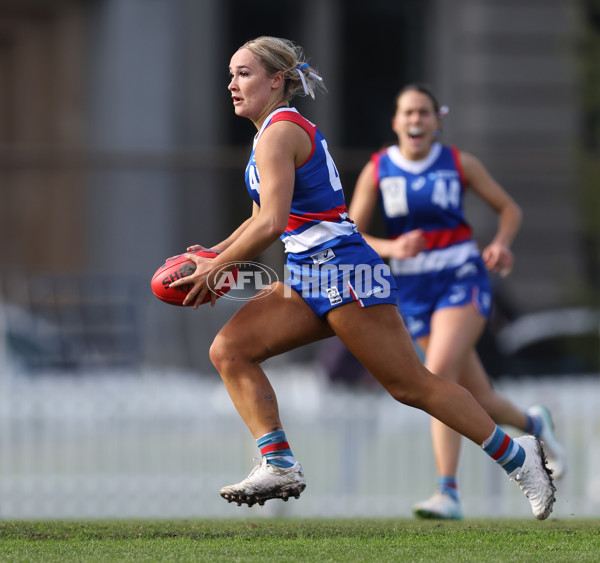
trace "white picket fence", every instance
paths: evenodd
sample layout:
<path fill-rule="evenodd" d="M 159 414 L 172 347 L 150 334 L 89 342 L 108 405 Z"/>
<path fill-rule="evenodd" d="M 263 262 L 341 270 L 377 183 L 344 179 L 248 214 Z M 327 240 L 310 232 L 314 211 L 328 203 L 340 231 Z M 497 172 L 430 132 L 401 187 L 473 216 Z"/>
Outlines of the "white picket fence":
<path fill-rule="evenodd" d="M 277 361 L 266 368 L 277 391 L 286 432 L 294 453 L 304 466 L 308 486 L 300 500 L 270 501 L 263 506 L 248 508 L 226 503 L 218 495 L 219 487 L 239 480 L 251 470 L 258 452 L 253 439 L 235 411 L 218 375 L 152 371 L 31 375 L 6 368 L 0 375 L 0 519 L 151 517 L 155 518 L 252 517 L 411 517 L 410 505 L 430 495 L 436 482 L 429 437 L 429 419 L 424 413 L 401 405 L 379 390 L 353 390 L 331 387 L 316 366 Z M 565 519 L 600 515 L 600 377 L 502 381 L 497 388 L 523 407 L 541 401 L 553 410 L 559 434 L 569 451 L 570 469 L 559 487 L 553 517 Z M 475 445 L 464 440 L 459 479 L 467 517 L 531 517 L 529 506 L 514 483 Z"/>

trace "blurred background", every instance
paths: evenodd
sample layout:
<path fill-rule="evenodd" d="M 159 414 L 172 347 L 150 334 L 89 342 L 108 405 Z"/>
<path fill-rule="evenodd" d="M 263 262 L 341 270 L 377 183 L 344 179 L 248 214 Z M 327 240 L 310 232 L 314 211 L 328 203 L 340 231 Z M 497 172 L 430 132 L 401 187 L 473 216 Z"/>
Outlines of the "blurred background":
<path fill-rule="evenodd" d="M 408 516 L 411 504 L 428 496 L 436 484 L 426 415 L 394 404 L 359 366 L 341 355 L 334 338 L 266 362 L 278 392 L 286 431 L 310 481 L 302 502 L 235 510 L 219 499 L 217 489 L 246 475 L 258 450 L 235 412 L 208 357 L 209 342 L 240 304 L 222 298 L 215 307 L 190 311 L 166 305 L 153 298 L 148 281 L 165 257 L 180 253 L 190 244 L 213 245 L 227 236 L 252 210 L 242 179 L 254 132 L 251 122 L 235 118 L 227 90 L 229 58 L 240 45 L 257 35 L 275 35 L 298 41 L 325 80 L 329 92 L 315 101 L 299 98 L 294 104 L 326 134 L 349 201 L 357 175 L 372 153 L 394 139 L 390 124 L 395 94 L 408 82 L 427 82 L 451 111 L 444 121 L 443 140 L 475 154 L 524 210 L 524 225 L 514 245 L 517 266 L 509 279 L 495 279 L 494 315 L 480 344 L 481 357 L 496 386 L 523 407 L 542 400 L 552 409 L 572 460 L 555 512 L 564 517 L 600 514 L 600 481 L 597 476 L 600 393 L 600 0 L 510 0 L 484 3 L 473 0 L 255 0 L 0 0 L 0 518 L 139 516 L 352 515 Z M 509 516 L 529 513 L 518 492 L 471 444 L 466 444 L 459 477 L 467 514 Z M 467 213 L 479 243 L 484 246 L 495 234 L 496 217 L 478 202 L 467 200 Z M 282 274 L 284 249 L 276 244 L 258 259 Z M 414 460 L 408 468 L 401 451 Z M 380 460 L 374 477 L 372 458 Z"/>

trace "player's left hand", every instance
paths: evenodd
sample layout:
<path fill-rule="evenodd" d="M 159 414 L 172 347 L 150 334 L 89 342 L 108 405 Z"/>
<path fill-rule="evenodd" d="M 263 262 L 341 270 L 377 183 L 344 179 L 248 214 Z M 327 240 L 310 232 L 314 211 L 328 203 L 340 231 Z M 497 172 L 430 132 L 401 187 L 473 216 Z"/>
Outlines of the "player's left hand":
<path fill-rule="evenodd" d="M 505 245 L 498 243 L 491 243 L 482 251 L 482 257 L 488 270 L 498 273 L 502 277 L 507 277 L 512 271 L 514 264 L 514 256 L 511 250 Z"/>
<path fill-rule="evenodd" d="M 184 256 L 196 264 L 196 270 L 190 275 L 171 283 L 171 287 L 189 284 L 193 285 L 183 302 L 183 306 L 187 306 L 191 305 L 196 309 L 202 304 L 204 299 L 210 290 L 209 279 L 208 279 L 212 269 L 212 262 L 213 258 L 202 257 L 195 254 L 187 253 Z M 214 307 L 217 297 L 214 292 L 210 292 L 210 305 Z"/>
<path fill-rule="evenodd" d="M 416 229 L 402 234 L 390 242 L 389 258 L 394 258 L 401 259 L 414 257 L 424 249 L 426 241 L 422 229 Z"/>

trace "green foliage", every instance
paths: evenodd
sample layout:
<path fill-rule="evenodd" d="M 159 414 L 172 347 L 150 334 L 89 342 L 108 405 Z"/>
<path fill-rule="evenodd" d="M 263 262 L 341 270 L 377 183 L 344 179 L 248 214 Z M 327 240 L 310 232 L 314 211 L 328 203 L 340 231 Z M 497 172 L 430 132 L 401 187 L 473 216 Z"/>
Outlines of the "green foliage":
<path fill-rule="evenodd" d="M 249 520 L 149 521 L 84 521 L 0 522 L 0 559 L 4 562 L 33 561 L 54 562 L 83 561 L 290 561 L 469 561 L 478 562 L 545 561 L 597 561 L 600 550 L 599 520 L 544 521 L 528 520 L 469 520 L 462 522 L 438 522 L 434 521 L 333 519 L 321 520 Z"/>

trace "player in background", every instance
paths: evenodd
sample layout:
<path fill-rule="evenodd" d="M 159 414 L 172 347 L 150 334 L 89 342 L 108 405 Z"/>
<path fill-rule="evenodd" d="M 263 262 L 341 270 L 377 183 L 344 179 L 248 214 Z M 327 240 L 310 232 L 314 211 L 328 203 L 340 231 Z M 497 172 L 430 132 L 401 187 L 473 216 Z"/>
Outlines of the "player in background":
<path fill-rule="evenodd" d="M 510 247 L 520 227 L 521 211 L 515 202 L 473 155 L 439 143 L 441 117 L 448 109 L 441 108 L 432 92 L 423 85 L 413 84 L 404 87 L 396 97 L 392 128 L 398 138 L 397 143 L 374 154 L 359 175 L 349 210 L 349 215 L 370 245 L 383 257 L 388 259 L 398 287 L 399 308 L 409 331 L 425 354 L 425 365 L 432 372 L 467 388 L 497 424 L 509 425 L 542 439 L 555 479 L 563 474 L 566 466 L 564 450 L 555 437 L 549 410 L 536 404 L 525 412 L 494 391 L 475 349 L 491 311 L 492 293 L 487 270 L 506 276 L 512 271 L 514 259 Z M 412 507 L 417 516 L 432 518 L 461 519 L 462 513 L 456 478 L 462 436 L 441 421 L 431 418 L 431 433 L 438 478 L 437 492 L 429 499 Z M 480 253 L 463 212 L 463 196 L 468 188 L 499 214 L 498 228 L 494 239 Z M 378 238 L 367 234 L 374 210 L 380 201 L 389 239 Z"/>
<path fill-rule="evenodd" d="M 237 410 L 255 438 L 263 459 L 244 481 L 221 488 L 220 495 L 231 503 L 262 504 L 268 499 L 298 497 L 306 485 L 304 474 L 286 437 L 280 418 L 276 395 L 260 364 L 268 358 L 336 334 L 396 401 L 422 409 L 481 446 L 524 491 L 538 520 L 549 516 L 554 502 L 554 486 L 545 464 L 545 455 L 538 439 L 528 435 L 513 440 L 500 429 L 466 389 L 447 379 L 433 374 L 420 362 L 396 305 L 396 287 L 388 268 L 349 221 L 340 180 L 325 139 L 317 127 L 288 105 L 296 93 L 312 95 L 324 85 L 322 79 L 305 60 L 302 49 L 290 41 L 272 37 L 260 37 L 244 44 L 231 57 L 229 91 L 236 115 L 252 120 L 257 130 L 245 176 L 247 188 L 253 202 L 252 215 L 225 240 L 211 247 L 220 254 L 211 261 L 188 255 L 197 265 L 196 272 L 173 285 L 193 284 L 183 305 L 197 307 L 227 268 L 232 269 L 237 263 L 253 259 L 279 238 L 284 242 L 290 276 L 283 282 L 278 281 L 242 306 L 216 335 L 209 354 Z"/>

